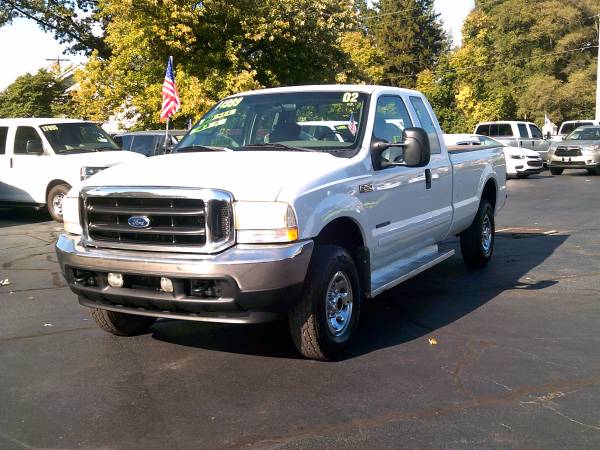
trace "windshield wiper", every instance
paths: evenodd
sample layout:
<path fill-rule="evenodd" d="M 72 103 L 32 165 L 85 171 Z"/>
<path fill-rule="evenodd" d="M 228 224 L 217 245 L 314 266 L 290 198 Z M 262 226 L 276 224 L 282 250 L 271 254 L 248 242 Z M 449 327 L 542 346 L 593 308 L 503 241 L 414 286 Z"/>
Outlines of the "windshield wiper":
<path fill-rule="evenodd" d="M 232 149 L 225 147 L 210 146 L 200 145 L 192 145 L 184 147 L 178 148 L 172 153 L 181 153 L 196 152 L 219 151 L 233 151 Z"/>
<path fill-rule="evenodd" d="M 243 148 L 256 149 L 264 148 L 265 149 L 273 149 L 293 151 L 310 152 L 314 152 L 318 150 L 316 150 L 300 147 L 292 146 L 280 143 L 258 143 L 254 144 L 249 144 L 241 147 Z"/>

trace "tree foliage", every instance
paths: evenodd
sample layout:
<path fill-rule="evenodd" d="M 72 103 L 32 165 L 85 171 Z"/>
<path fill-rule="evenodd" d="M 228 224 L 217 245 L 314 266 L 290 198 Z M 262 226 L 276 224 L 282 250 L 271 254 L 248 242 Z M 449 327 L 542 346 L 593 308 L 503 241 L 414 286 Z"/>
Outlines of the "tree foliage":
<path fill-rule="evenodd" d="M 77 76 L 79 86 L 74 99 L 81 115 L 100 120 L 105 119 L 116 111 L 138 117 L 138 127 L 158 126 L 161 99 L 160 92 L 168 55 L 174 56 L 177 83 L 182 97 L 182 110 L 175 116 L 176 124 L 180 125 L 203 114 L 219 98 L 232 93 L 264 86 L 335 82 L 341 72 L 353 81 L 365 76 L 347 69 L 352 66 L 351 57 L 340 44 L 345 33 L 356 29 L 356 14 L 351 5 L 333 0 L 237 0 L 207 0 L 200 2 L 185 0 L 99 0 L 100 16 L 109 19 L 105 39 L 112 55 L 107 59 L 94 52 L 85 68 Z"/>
<path fill-rule="evenodd" d="M 441 120 L 447 130 L 472 131 L 476 122 L 488 120 L 530 120 L 542 124 L 545 113 L 556 123 L 566 120 L 593 117 L 596 67 L 597 22 L 598 6 L 597 0 L 560 1 L 556 0 L 499 0 L 494 2 L 478 1 L 463 25 L 463 46 L 452 53 L 449 67 L 437 66 L 437 78 L 424 83 L 423 89 L 440 89 L 454 91 L 457 115 L 451 120 Z M 437 104 L 432 102 L 436 108 L 441 109 L 448 105 L 445 101 Z M 439 87 L 440 79 L 443 87 Z"/>
<path fill-rule="evenodd" d="M 65 87 L 54 73 L 42 69 L 35 74 L 26 74 L 19 77 L 0 94 L 0 117 L 6 118 L 13 117 L 52 117 L 65 111 L 64 96 Z"/>
<path fill-rule="evenodd" d="M 447 37 L 437 14 L 434 9 L 434 0 L 380 0 L 376 5 L 377 15 L 371 20 L 365 22 L 373 29 L 377 46 L 383 54 L 384 75 L 383 79 L 386 84 L 405 87 L 414 87 L 419 73 L 435 66 L 440 56 L 447 47 Z"/>

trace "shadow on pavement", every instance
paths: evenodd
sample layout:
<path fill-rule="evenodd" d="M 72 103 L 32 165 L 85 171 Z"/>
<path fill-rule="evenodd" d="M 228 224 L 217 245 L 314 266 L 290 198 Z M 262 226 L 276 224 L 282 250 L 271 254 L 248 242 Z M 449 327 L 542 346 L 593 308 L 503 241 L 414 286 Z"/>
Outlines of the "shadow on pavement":
<path fill-rule="evenodd" d="M 21 225 L 38 223 L 52 220 L 46 208 L 28 207 L 8 207 L 0 206 L 0 228 Z"/>
<path fill-rule="evenodd" d="M 516 237 L 509 233 L 497 233 L 495 255 L 489 266 L 480 270 L 470 270 L 463 264 L 457 238 L 444 243 L 444 247 L 455 248 L 457 254 L 452 258 L 372 300 L 363 303 L 359 332 L 350 350 L 343 359 L 351 358 L 420 338 L 467 315 L 507 290 L 542 290 L 557 284 L 556 280 L 539 280 L 530 283 L 522 280 L 530 271 L 544 262 L 570 236 L 532 234 L 530 238 Z M 160 321 L 153 328 L 153 337 L 165 342 L 216 351 L 281 358 L 301 358 L 292 343 L 287 328 L 287 321 L 261 325 L 242 325 L 208 324 L 180 321 Z"/>

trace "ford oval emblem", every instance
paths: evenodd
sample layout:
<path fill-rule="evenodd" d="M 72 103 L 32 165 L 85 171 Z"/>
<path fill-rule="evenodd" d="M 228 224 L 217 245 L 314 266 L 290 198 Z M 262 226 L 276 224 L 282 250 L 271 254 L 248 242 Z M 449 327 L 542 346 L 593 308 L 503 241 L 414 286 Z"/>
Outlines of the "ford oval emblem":
<path fill-rule="evenodd" d="M 150 219 L 146 216 L 131 216 L 128 220 L 128 224 L 130 227 L 137 228 L 146 228 L 150 226 Z"/>

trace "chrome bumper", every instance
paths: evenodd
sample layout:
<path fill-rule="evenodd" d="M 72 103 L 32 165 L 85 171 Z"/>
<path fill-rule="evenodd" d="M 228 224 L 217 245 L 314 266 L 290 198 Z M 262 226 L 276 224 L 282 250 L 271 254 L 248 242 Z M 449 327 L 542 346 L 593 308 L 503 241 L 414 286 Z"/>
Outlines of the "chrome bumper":
<path fill-rule="evenodd" d="M 79 295 L 81 303 L 87 306 L 150 316 L 222 322 L 256 322 L 270 320 L 274 312 L 284 311 L 288 303 L 294 301 L 304 282 L 313 249 L 313 240 L 281 245 L 237 245 L 215 255 L 203 255 L 104 249 L 83 246 L 80 242 L 80 236 L 62 234 L 56 245 L 57 256 L 63 273 L 72 291 Z M 106 275 L 109 271 L 127 275 L 154 278 L 167 277 L 182 283 L 192 280 L 219 280 L 227 285 L 225 297 L 220 298 L 197 298 L 185 293 L 182 288 L 171 293 L 140 289 L 110 287 L 106 282 Z M 96 286 L 79 285 L 74 274 L 76 270 L 98 274 L 99 280 Z"/>

